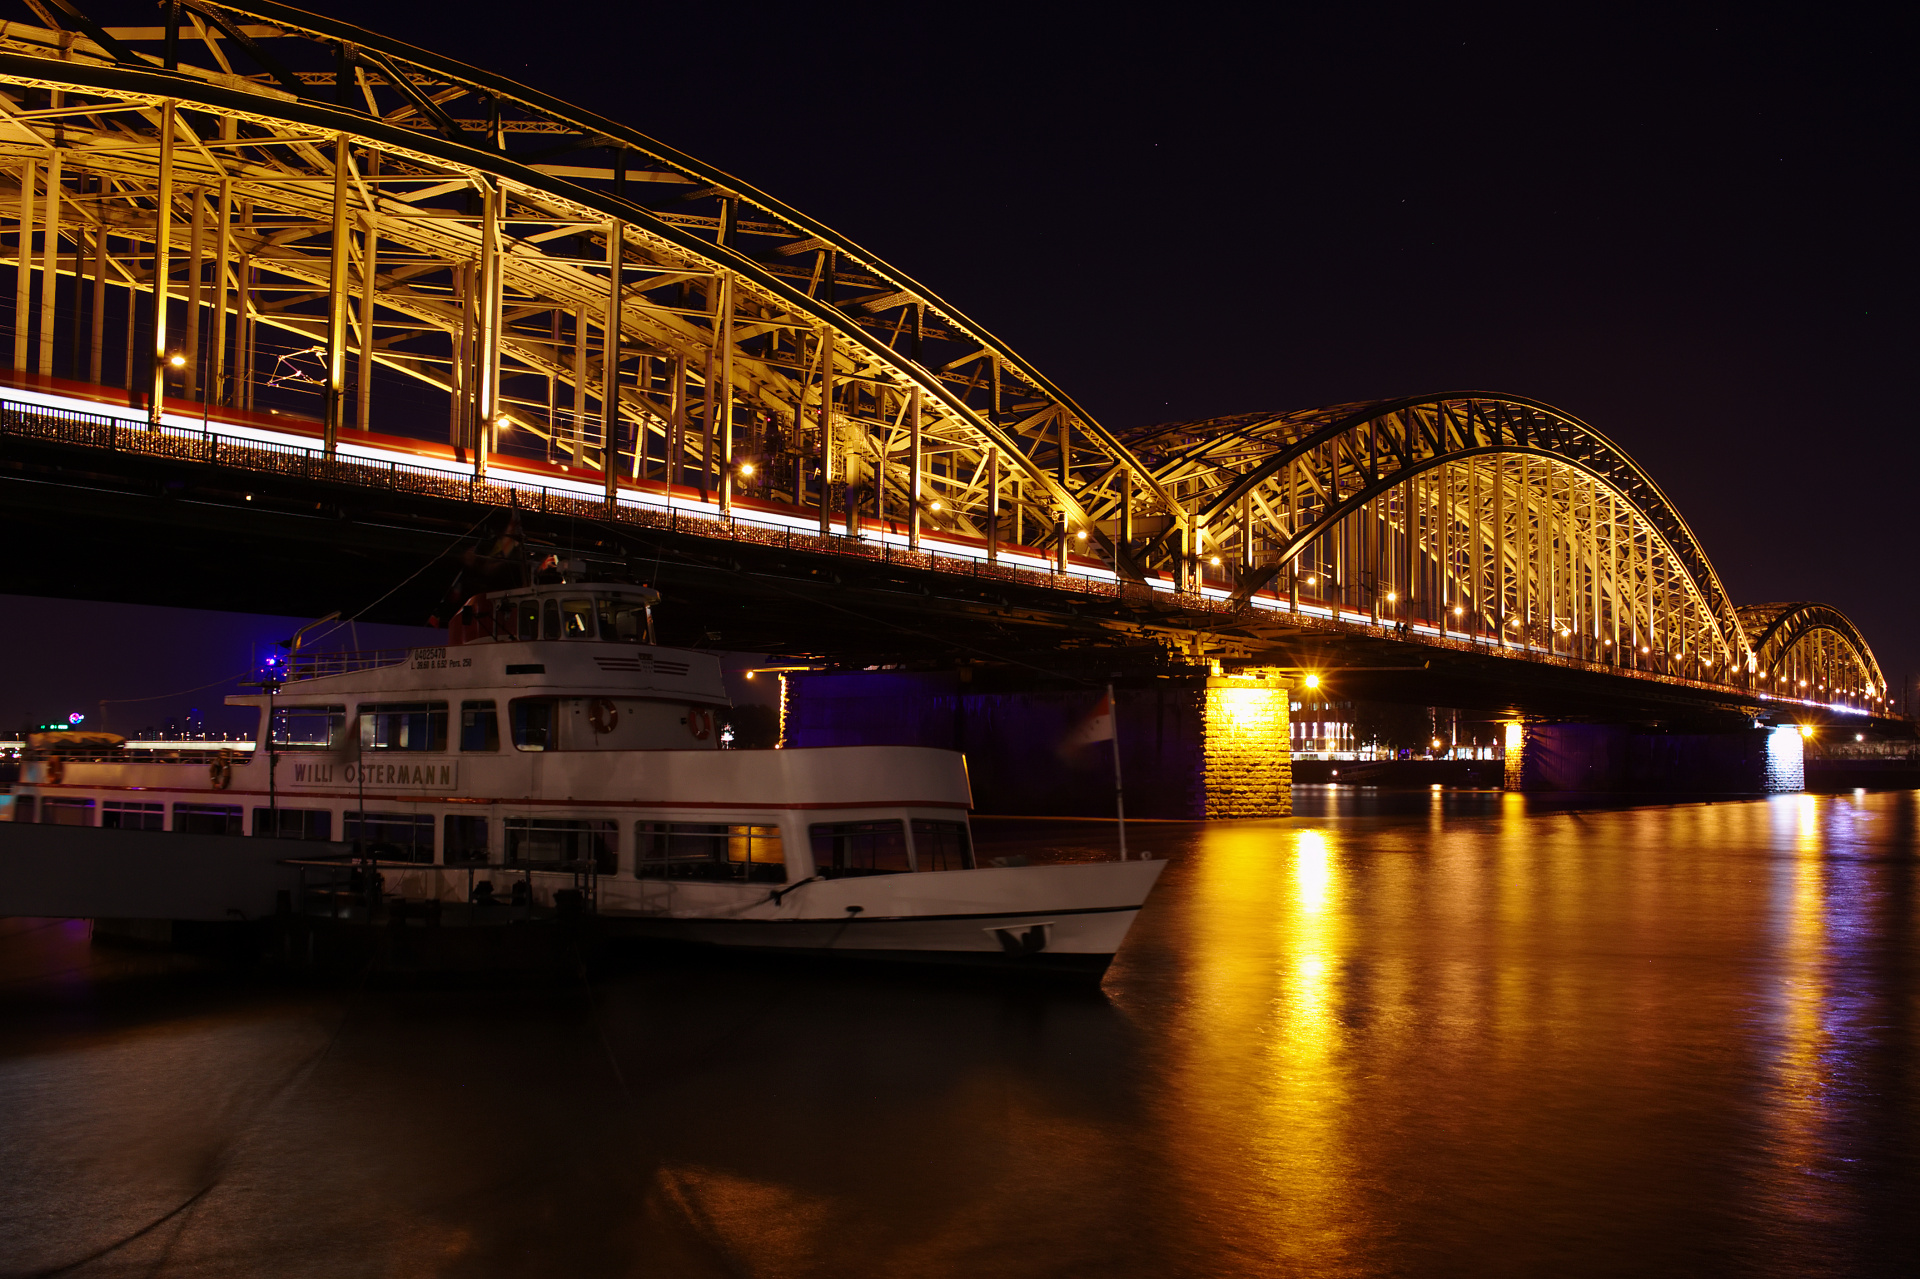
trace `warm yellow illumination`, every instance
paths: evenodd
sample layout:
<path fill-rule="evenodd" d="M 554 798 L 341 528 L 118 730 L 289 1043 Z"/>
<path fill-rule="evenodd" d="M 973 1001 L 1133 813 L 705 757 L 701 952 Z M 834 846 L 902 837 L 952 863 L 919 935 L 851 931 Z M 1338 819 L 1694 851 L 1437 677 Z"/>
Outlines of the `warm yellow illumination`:
<path fill-rule="evenodd" d="M 741 475 L 749 477 L 754 474 L 754 467 L 752 463 L 748 462 L 742 462 L 739 468 Z"/>
<path fill-rule="evenodd" d="M 186 358 L 183 354 L 175 353 L 169 357 L 169 363 L 172 367 L 179 368 L 186 366 Z"/>
<path fill-rule="evenodd" d="M 1309 576 L 1304 583 L 1308 586 L 1314 586 L 1318 583 L 1316 577 Z"/>
<path fill-rule="evenodd" d="M 1392 603 L 1397 600 L 1397 593 L 1389 591 L 1386 596 L 1387 602 Z"/>
<path fill-rule="evenodd" d="M 937 512 L 943 509 L 943 504 L 938 500 L 934 500 L 930 505 L 930 510 Z"/>
<path fill-rule="evenodd" d="M 1304 685 L 1307 689 L 1317 689 L 1320 685 L 1320 680 L 1317 674 L 1310 673 L 1305 676 L 1303 681 Z"/>
<path fill-rule="evenodd" d="M 748 670 L 744 673 L 747 680 L 751 680 L 755 678 L 756 672 L 752 670 Z"/>
<path fill-rule="evenodd" d="M 1221 565 L 1222 561 L 1220 556 L 1216 555 L 1209 558 L 1209 562 L 1211 566 L 1218 567 Z"/>
<path fill-rule="evenodd" d="M 1460 606 L 1455 606 L 1452 611 L 1455 616 L 1462 616 L 1465 610 Z"/>
<path fill-rule="evenodd" d="M 1442 743 L 1441 739 L 1433 738 L 1431 742 L 1432 747 L 1437 749 L 1441 747 Z"/>
<path fill-rule="evenodd" d="M 1814 734 L 1814 726 L 1810 724 L 1802 724 L 1799 729 L 1801 736 L 1806 739 L 1810 739 Z"/>
<path fill-rule="evenodd" d="M 1087 540 L 1088 536 L 1087 532 L 1085 530 L 1081 530 L 1076 535 L 1077 540 L 1083 541 Z"/>

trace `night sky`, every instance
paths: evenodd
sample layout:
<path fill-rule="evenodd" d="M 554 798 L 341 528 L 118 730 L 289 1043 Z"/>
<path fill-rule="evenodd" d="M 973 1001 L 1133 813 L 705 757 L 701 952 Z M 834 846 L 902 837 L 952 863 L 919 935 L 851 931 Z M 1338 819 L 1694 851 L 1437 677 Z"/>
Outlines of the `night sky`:
<path fill-rule="evenodd" d="M 1487 389 L 1537 397 L 1585 419 L 1638 458 L 1692 524 L 1737 602 L 1824 599 L 1857 620 L 1895 683 L 1920 665 L 1920 623 L 1906 567 L 1916 460 L 1912 382 L 1913 23 L 1905 7 L 1232 7 L 497 5 L 385 4 L 336 0 L 326 12 L 495 71 L 619 119 L 760 187 L 866 246 L 998 334 L 1109 428 L 1441 390 Z"/>
<path fill-rule="evenodd" d="M 1488 389 L 1537 397 L 1582 417 L 1641 461 L 1688 519 L 1738 602 L 1825 599 L 1857 620 L 1893 679 L 1920 667 L 1920 622 L 1905 568 L 1915 476 L 1912 9 L 1899 5 L 1521 6 L 571 5 L 538 24 L 527 5 L 407 6 L 337 0 L 327 11 L 575 100 L 741 177 L 860 242 L 997 333 L 1109 428 L 1440 390 Z"/>

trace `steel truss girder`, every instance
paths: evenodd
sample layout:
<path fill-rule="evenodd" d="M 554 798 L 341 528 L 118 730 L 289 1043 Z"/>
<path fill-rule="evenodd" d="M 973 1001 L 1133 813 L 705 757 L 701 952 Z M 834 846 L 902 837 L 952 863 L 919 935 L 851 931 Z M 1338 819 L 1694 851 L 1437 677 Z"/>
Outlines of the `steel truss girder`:
<path fill-rule="evenodd" d="M 527 88 L 368 32 L 275 4 L 217 5 L 196 2 L 200 40 L 179 45 L 183 57 L 212 49 L 219 68 L 179 65 L 175 73 L 125 64 L 125 54 L 159 60 L 153 29 L 116 29 L 112 49 L 87 35 L 10 27 L 3 60 L 40 63 L 37 68 L 6 65 L 0 78 L 68 92 L 117 90 L 261 122 L 318 124 L 320 134 L 347 132 L 357 145 L 411 151 L 424 163 L 447 165 L 581 209 L 594 221 L 624 221 L 630 239 L 656 235 L 667 248 L 737 281 L 742 295 L 791 315 L 758 317 L 812 335 L 835 334 L 834 375 L 843 385 L 874 379 L 895 396 L 920 386 L 927 434 L 973 445 L 975 471 L 984 469 L 984 451 L 996 448 L 1034 527 L 1062 519 L 1090 530 L 1121 501 L 1109 482 L 1125 470 L 1140 501 L 1171 514 L 1174 505 L 1105 429 L 1006 347 L 934 295 L 872 255 L 753 188 L 612 121 L 589 115 Z M 608 170 L 547 164 L 548 174 L 506 155 L 505 138 L 525 133 L 561 136 L 540 141 L 543 151 L 572 159 L 593 151 L 610 159 Z M 1010 427 L 1012 413 L 1039 407 L 1064 429 L 1021 432 Z M 655 208 L 624 197 L 628 175 L 649 194 L 670 193 L 678 208 Z M 840 280 L 863 290 L 863 303 L 834 300 Z M 791 279 L 810 252 L 816 261 L 805 289 Z M 251 57 L 263 73 L 250 78 L 233 72 Z M 971 359 L 984 363 L 979 377 L 955 372 Z M 331 77 L 337 102 L 315 101 Z M 705 241 L 688 228 L 713 228 L 718 244 Z M 898 350 L 904 328 L 913 334 L 909 350 Z M 753 361 L 737 357 L 731 365 L 750 371 Z"/>
<path fill-rule="evenodd" d="M 1802 601 L 1743 606 L 1737 611 L 1754 652 L 1757 671 L 1779 682 L 1797 669 L 1824 672 L 1830 686 L 1868 689 L 1872 697 L 1886 696 L 1887 680 L 1866 639 L 1846 616 L 1832 606 L 1816 602 Z"/>
<path fill-rule="evenodd" d="M 1344 406 L 1282 415 L 1248 415 L 1212 422 L 1169 425 L 1128 436 L 1132 448 L 1165 450 L 1168 456 L 1153 466 L 1157 479 L 1176 493 L 1210 546 L 1248 546 L 1263 540 L 1278 549 L 1272 560 L 1238 582 L 1238 598 L 1263 588 L 1308 544 L 1350 516 L 1362 505 L 1443 464 L 1477 456 L 1530 455 L 1574 468 L 1624 501 L 1666 555 L 1683 567 L 1690 593 L 1712 625 L 1721 660 L 1741 661 L 1751 655 L 1727 594 L 1689 527 L 1655 483 L 1621 450 L 1595 429 L 1545 404 L 1521 397 L 1466 392 Z M 1306 489 L 1311 517 L 1295 527 L 1271 513 L 1302 502 L 1294 483 Z M 1249 497 L 1267 514 L 1246 522 Z"/>

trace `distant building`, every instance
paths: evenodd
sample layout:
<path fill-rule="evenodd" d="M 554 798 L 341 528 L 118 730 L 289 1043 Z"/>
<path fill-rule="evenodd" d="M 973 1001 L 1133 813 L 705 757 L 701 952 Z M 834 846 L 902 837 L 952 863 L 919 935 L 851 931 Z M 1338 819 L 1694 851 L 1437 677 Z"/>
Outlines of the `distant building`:
<path fill-rule="evenodd" d="M 1297 755 L 1348 754 L 1355 749 L 1352 701 L 1303 700 L 1292 703 L 1290 719 L 1292 751 Z"/>

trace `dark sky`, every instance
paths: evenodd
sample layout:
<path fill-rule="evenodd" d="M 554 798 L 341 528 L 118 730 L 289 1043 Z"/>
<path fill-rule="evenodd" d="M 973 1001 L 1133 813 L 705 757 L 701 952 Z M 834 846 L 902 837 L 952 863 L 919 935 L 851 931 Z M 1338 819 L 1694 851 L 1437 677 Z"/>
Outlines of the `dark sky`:
<path fill-rule="evenodd" d="M 1581 416 L 1639 459 L 1688 517 L 1738 602 L 1823 598 L 1857 619 L 1893 677 L 1920 667 L 1920 616 L 1907 581 L 1914 478 L 1913 23 L 1907 5 L 1426 6 L 564 5 L 490 4 L 397 6 L 340 0 L 327 11 L 521 80 L 623 121 L 743 178 L 864 244 L 999 334 L 1109 427 L 1466 387 L 1533 395 Z"/>

